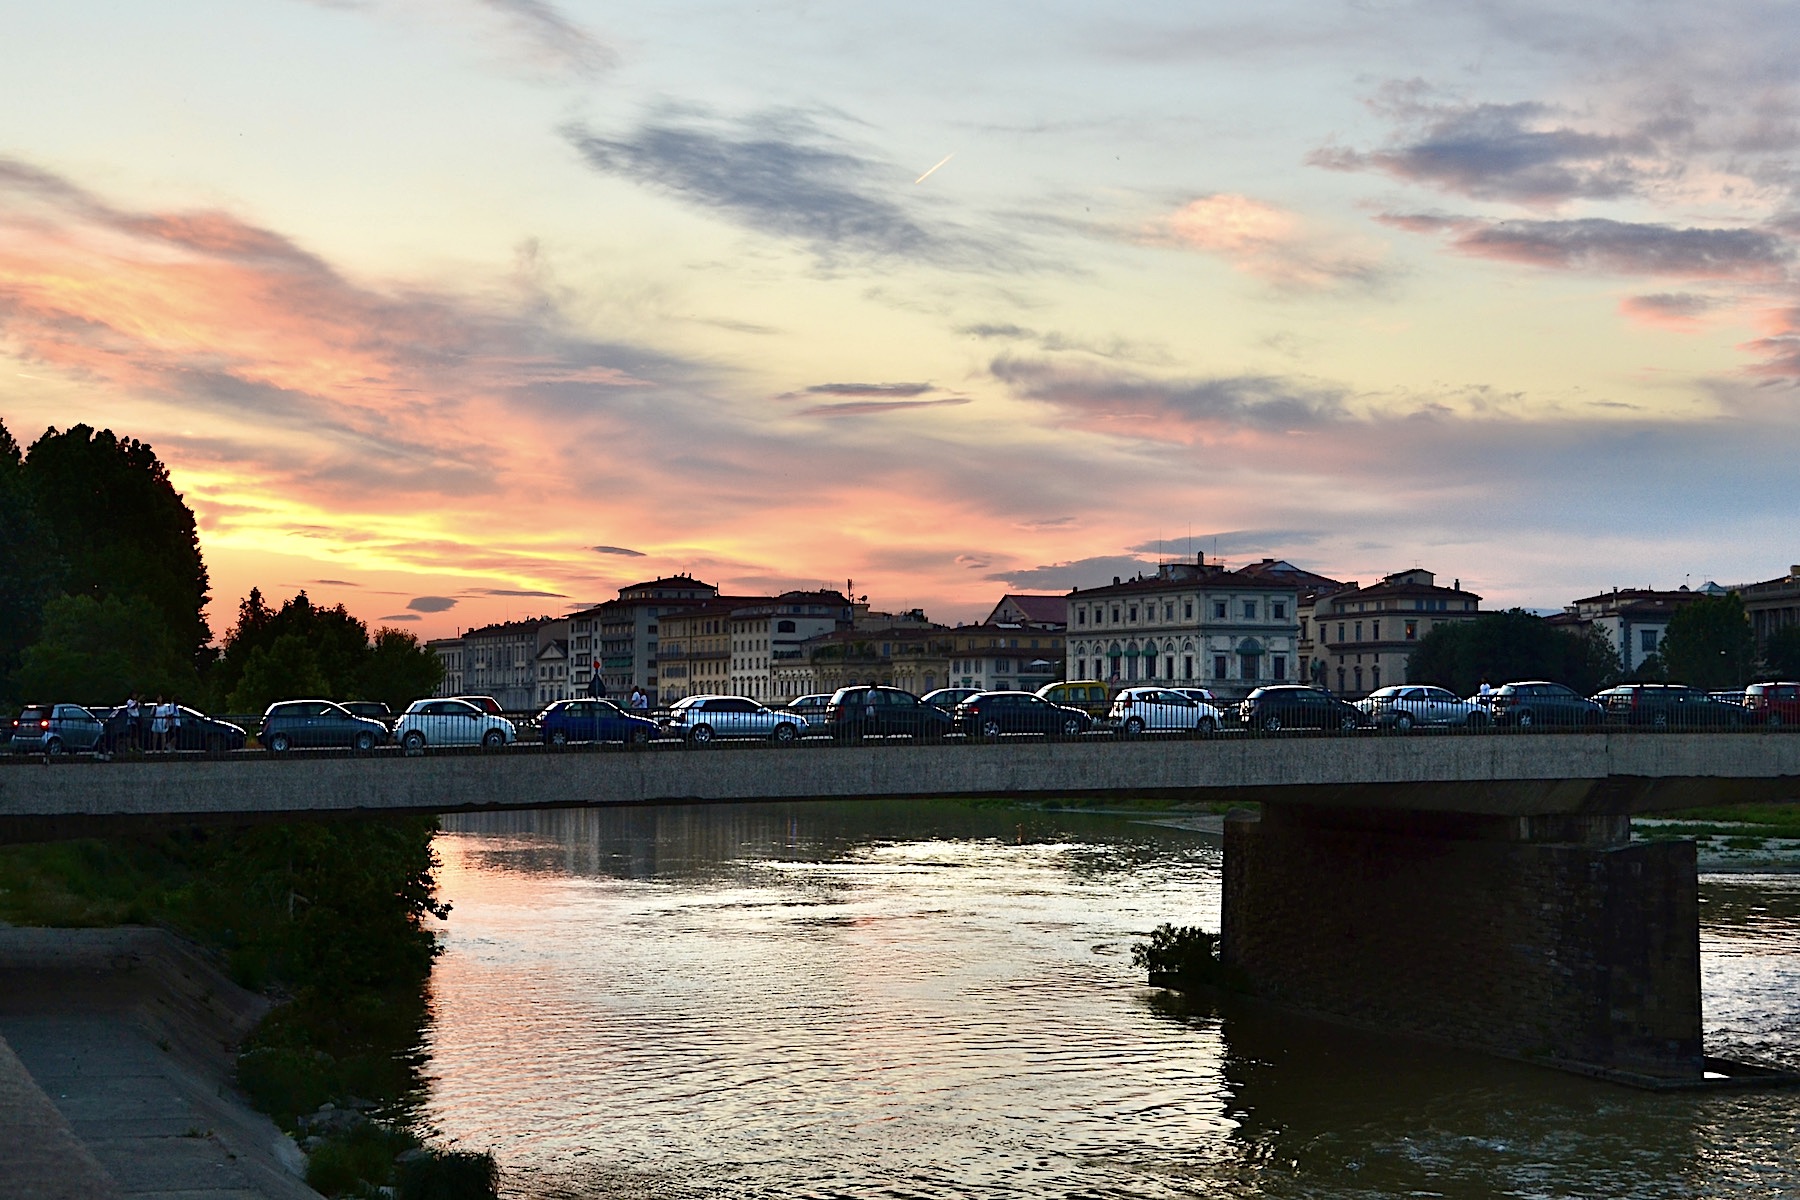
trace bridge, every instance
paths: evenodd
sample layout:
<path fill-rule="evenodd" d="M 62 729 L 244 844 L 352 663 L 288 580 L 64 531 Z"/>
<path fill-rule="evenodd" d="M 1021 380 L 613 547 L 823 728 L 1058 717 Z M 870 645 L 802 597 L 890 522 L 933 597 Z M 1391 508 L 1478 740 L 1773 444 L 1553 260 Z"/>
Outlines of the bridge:
<path fill-rule="evenodd" d="M 1259 994 L 1299 1010 L 1651 1086 L 1693 1086 L 1724 1073 L 1702 1049 L 1697 865 L 1692 841 L 1632 842 L 1630 816 L 1705 805 L 1800 800 L 1800 734 L 1603 732 L 1553 735 L 1275 737 L 1180 740 L 761 746 L 684 749 L 674 744 L 561 754 L 523 746 L 498 753 L 275 757 L 256 754 L 182 760 L 13 762 L 0 768 L 0 838 L 37 840 L 153 823 L 665 803 L 1010 796 L 1019 798 L 1152 797 L 1258 802 L 1226 819 L 1222 951 L 1226 963 Z"/>

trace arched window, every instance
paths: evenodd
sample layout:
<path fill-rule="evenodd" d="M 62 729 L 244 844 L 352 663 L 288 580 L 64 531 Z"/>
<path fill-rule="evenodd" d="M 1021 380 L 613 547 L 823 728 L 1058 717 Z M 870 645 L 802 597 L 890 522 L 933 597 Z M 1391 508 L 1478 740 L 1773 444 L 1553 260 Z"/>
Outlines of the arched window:
<path fill-rule="evenodd" d="M 791 620 L 782 620 L 777 623 L 777 633 L 794 633 L 796 630 L 796 623 Z"/>

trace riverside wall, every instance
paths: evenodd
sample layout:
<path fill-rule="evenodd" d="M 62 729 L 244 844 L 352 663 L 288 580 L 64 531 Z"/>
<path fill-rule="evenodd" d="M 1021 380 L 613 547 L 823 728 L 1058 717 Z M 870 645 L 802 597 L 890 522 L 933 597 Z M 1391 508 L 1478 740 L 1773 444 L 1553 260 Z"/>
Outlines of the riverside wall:
<path fill-rule="evenodd" d="M 1703 1069 L 1696 860 L 1692 842 L 1629 843 L 1627 823 L 1608 819 L 1494 820 L 1425 813 L 1370 813 L 1280 804 L 1265 806 L 1261 818 L 1236 812 L 1226 820 L 1222 956 L 1269 999 L 1312 1013 L 1550 1064 L 1656 1081 L 1698 1081 Z"/>

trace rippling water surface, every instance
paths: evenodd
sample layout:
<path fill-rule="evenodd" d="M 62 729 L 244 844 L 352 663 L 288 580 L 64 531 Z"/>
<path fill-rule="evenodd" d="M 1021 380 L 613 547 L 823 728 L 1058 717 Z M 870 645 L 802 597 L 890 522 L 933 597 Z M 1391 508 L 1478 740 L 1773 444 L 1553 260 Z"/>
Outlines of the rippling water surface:
<path fill-rule="evenodd" d="M 854 804 L 576 811 L 452 818 L 441 841 L 443 894 L 456 905 L 435 975 L 428 1118 L 449 1138 L 498 1153 L 512 1195 L 524 1197 L 915 1197 L 1800 1196 L 1800 1093 L 1645 1094 L 1570 1076 L 1241 1008 L 1189 1009 L 1143 984 L 1129 947 L 1162 921 L 1218 928 L 1220 844 L 1195 832 L 1123 818 L 944 805 Z M 1709 1050 L 1800 1065 L 1800 877 L 1731 876 L 1703 879 L 1703 946 Z"/>

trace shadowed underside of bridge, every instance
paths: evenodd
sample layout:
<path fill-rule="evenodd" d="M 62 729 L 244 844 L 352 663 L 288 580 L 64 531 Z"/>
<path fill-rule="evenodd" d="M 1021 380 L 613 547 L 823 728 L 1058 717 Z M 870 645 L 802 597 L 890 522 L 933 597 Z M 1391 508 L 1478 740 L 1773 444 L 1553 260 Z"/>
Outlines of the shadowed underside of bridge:
<path fill-rule="evenodd" d="M 1260 802 L 1260 815 L 1237 813 L 1226 824 L 1222 954 L 1257 991 L 1290 1006 L 1344 1020 L 1430 1035 L 1492 1052 L 1659 1085 L 1699 1084 L 1708 1065 L 1701 1043 L 1697 870 L 1692 842 L 1631 843 L 1629 816 L 1704 805 L 1800 799 L 1800 735 L 1605 733 L 1546 736 L 1281 738 L 1178 741 L 684 748 L 671 746 L 619 752 L 396 755 L 8 765 L 0 771 L 0 839 L 37 840 L 174 822 L 657 803 L 973 797 L 1150 797 Z"/>

